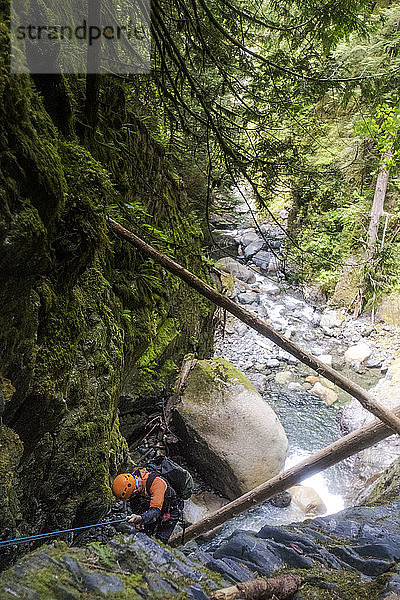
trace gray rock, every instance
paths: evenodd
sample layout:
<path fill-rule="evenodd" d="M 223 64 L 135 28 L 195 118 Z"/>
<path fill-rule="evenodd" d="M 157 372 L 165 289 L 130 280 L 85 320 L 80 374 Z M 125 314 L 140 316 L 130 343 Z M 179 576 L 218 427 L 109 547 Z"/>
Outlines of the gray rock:
<path fill-rule="evenodd" d="M 362 363 L 359 361 L 355 360 L 351 362 L 349 366 L 352 370 L 359 374 L 364 374 L 366 370 Z"/>
<path fill-rule="evenodd" d="M 370 356 L 364 363 L 365 366 L 370 369 L 373 368 L 379 368 L 381 367 L 383 363 L 383 359 L 382 357 L 374 356 Z"/>
<path fill-rule="evenodd" d="M 243 247 L 244 248 L 254 242 L 259 240 L 259 236 L 255 231 L 254 229 L 244 232 L 239 238 L 241 243 Z"/>
<path fill-rule="evenodd" d="M 361 363 L 370 357 L 372 351 L 369 345 L 365 343 L 361 343 L 350 347 L 347 349 L 344 356 L 346 361 L 349 362 L 356 361 Z"/>
<path fill-rule="evenodd" d="M 290 354 L 286 360 L 286 362 L 290 365 L 295 365 L 299 363 L 299 360 L 293 356 L 291 355 Z"/>
<path fill-rule="evenodd" d="M 236 559 L 254 571 L 264 576 L 270 576 L 276 571 L 284 566 L 284 561 L 269 548 L 267 543 L 263 540 L 259 540 L 254 536 L 248 534 L 248 532 L 237 532 L 231 539 L 216 550 L 213 557 L 218 559 L 225 558 L 229 558 Z"/>
<path fill-rule="evenodd" d="M 303 385 L 298 382 L 290 382 L 287 387 L 288 387 L 288 390 L 293 391 L 302 391 L 303 389 Z"/>
<path fill-rule="evenodd" d="M 275 273 L 279 270 L 281 269 L 282 263 L 276 256 L 272 256 L 268 264 L 268 268 L 267 269 L 269 273 Z"/>
<path fill-rule="evenodd" d="M 198 361 L 192 370 L 175 412 L 176 425 L 185 445 L 190 449 L 191 460 L 206 479 L 211 484 L 226 497 L 233 499 L 271 478 L 281 470 L 287 454 L 288 444 L 286 435 L 275 413 L 241 372 L 221 357 L 215 359 Z M 247 368 L 253 365 L 251 361 Z"/>
<path fill-rule="evenodd" d="M 240 303 L 245 304 L 251 304 L 255 303 L 256 307 L 260 300 L 260 298 L 259 294 L 250 292 L 244 292 L 246 293 L 241 293 L 237 295 L 237 298 Z"/>
<path fill-rule="evenodd" d="M 266 293 L 271 296 L 277 296 L 280 294 L 280 290 L 279 286 L 275 285 L 271 285 L 266 288 L 263 286 L 265 293 Z"/>
<path fill-rule="evenodd" d="M 214 557 L 235 560 L 245 565 L 259 574 L 270 576 L 280 569 L 282 562 L 287 566 L 304 569 L 316 564 L 320 569 L 323 564 L 329 569 L 349 569 L 370 577 L 374 577 L 392 571 L 392 576 L 386 580 L 392 584 L 386 590 L 397 590 L 400 582 L 398 564 L 400 556 L 400 525 L 397 517 L 400 504 L 399 499 L 390 505 L 375 507 L 359 507 L 347 509 L 337 514 L 291 525 L 289 528 L 266 525 L 255 535 L 251 532 L 238 531 L 214 553 Z"/>
<path fill-rule="evenodd" d="M 385 594 L 382 600 L 397 600 L 397 598 L 392 596 L 394 594 L 400 597 L 400 573 L 396 573 L 388 578 L 385 588 Z"/>
<path fill-rule="evenodd" d="M 206 596 L 204 592 L 200 586 L 196 585 L 193 585 L 183 591 L 187 594 L 186 595 L 187 600 L 209 600 L 209 596 L 208 595 Z"/>
<path fill-rule="evenodd" d="M 264 248 L 265 244 L 263 240 L 259 240 L 254 241 L 244 248 L 244 252 L 243 253 L 245 258 L 248 259 L 252 257 L 257 253 Z"/>
<path fill-rule="evenodd" d="M 262 250 L 253 256 L 252 260 L 256 266 L 260 267 L 262 271 L 267 272 L 268 272 L 268 266 L 271 259 L 272 255 L 269 251 Z"/>
<path fill-rule="evenodd" d="M 256 278 L 253 272 L 245 266 L 232 258 L 228 257 L 224 257 L 219 260 L 216 264 L 217 268 L 227 273 L 231 274 L 238 279 L 250 284 L 251 283 L 255 283 Z"/>
<path fill-rule="evenodd" d="M 250 569 L 239 562 L 229 558 L 216 559 L 211 556 L 205 566 L 220 574 L 226 579 L 234 583 L 245 581 L 247 581 L 254 578 L 254 573 Z"/>
<path fill-rule="evenodd" d="M 7 598 L 14 598 L 24 600 L 41 600 L 40 596 L 38 592 L 26 586 L 20 584 L 16 582 L 12 582 L 4 588 L 4 592 L 7 593 Z"/>
<path fill-rule="evenodd" d="M 80 572 L 81 580 L 84 586 L 89 590 L 95 591 L 107 596 L 110 594 L 114 594 L 118 592 L 123 592 L 125 588 L 120 578 L 116 576 L 108 575 L 96 572 L 89 571 L 81 567 Z"/>
<path fill-rule="evenodd" d="M 332 310 L 326 310 L 322 316 L 320 323 L 321 327 L 331 328 L 334 327 L 339 327 L 343 324 L 344 320 L 343 316 L 340 312 Z"/>
<path fill-rule="evenodd" d="M 280 361 L 276 359 L 272 358 L 273 359 L 267 359 L 265 364 L 267 368 L 278 368 L 280 365 Z"/>

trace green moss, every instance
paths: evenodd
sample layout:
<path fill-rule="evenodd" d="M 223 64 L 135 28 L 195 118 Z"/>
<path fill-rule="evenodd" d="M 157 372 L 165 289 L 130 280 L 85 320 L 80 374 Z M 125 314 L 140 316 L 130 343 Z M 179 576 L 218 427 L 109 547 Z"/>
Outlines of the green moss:
<path fill-rule="evenodd" d="M 12 385 L 10 380 L 5 378 L 0 375 L 0 392 L 5 402 L 9 402 L 16 391 L 14 386 Z"/>
<path fill-rule="evenodd" d="M 102 600 L 106 597 L 111 597 L 116 600 L 139 600 L 143 597 L 136 591 L 138 587 L 144 587 L 142 574 L 137 573 L 127 574 L 119 569 L 116 561 L 112 566 L 99 559 L 98 548 L 93 552 L 93 547 L 89 550 L 73 548 L 69 548 L 62 542 L 57 542 L 55 548 L 43 547 L 33 553 L 37 557 L 37 561 L 32 563 L 24 562 L 24 573 L 23 580 L 12 570 L 5 573 L 11 588 L 13 584 L 22 585 L 25 590 L 32 590 L 38 593 L 41 600 L 52 600 L 56 597 L 87 598 L 87 600 Z M 110 594 L 91 589 L 78 579 L 68 570 L 64 561 L 66 558 L 77 562 L 80 567 L 84 569 L 86 573 L 101 574 L 119 579 L 123 585 L 124 590 Z M 14 593 L 5 591 L 4 599 L 15 597 Z M 102 549 L 100 553 L 103 560 L 106 550 Z"/>
<path fill-rule="evenodd" d="M 179 333 L 177 327 L 176 320 L 171 318 L 165 320 L 161 325 L 157 331 L 155 339 L 151 343 L 145 353 L 141 357 L 139 361 L 140 367 L 145 367 L 155 362 L 156 359 L 161 356 L 168 346 L 176 337 Z"/>
<path fill-rule="evenodd" d="M 375 506 L 383 505 L 398 499 L 400 496 L 400 458 L 391 464 L 377 480 L 374 485 L 372 490 L 363 502 L 364 505 Z"/>
<path fill-rule="evenodd" d="M 224 383 L 243 386 L 246 390 L 257 393 L 254 387 L 246 377 L 235 367 L 225 359 L 218 357 L 212 358 L 214 359 L 198 361 L 192 373 L 188 384 L 185 390 L 185 394 L 189 397 L 193 395 L 197 402 L 203 398 L 205 402 L 216 392 L 216 383 L 221 382 L 221 398 L 223 398 Z"/>
<path fill-rule="evenodd" d="M 110 478 L 127 459 L 127 445 L 119 431 L 118 406 L 122 380 L 133 412 L 140 413 L 137 419 L 146 420 L 141 407 L 153 412 L 155 395 L 172 383 L 182 356 L 190 350 L 202 358 L 212 348 L 211 305 L 157 265 L 110 234 L 106 216 L 116 206 L 125 224 L 145 237 L 207 280 L 209 267 L 201 257 L 202 234 L 197 221 L 189 209 L 181 178 L 135 112 L 130 88 L 105 77 L 102 81 L 101 125 L 96 138 L 105 142 L 85 149 L 74 132 L 66 139 L 46 111 L 50 99 L 38 92 L 31 77 L 9 75 L 5 53 L 0 61 L 0 120 L 7 144 L 0 156 L 0 245 L 3 251 L 0 302 L 4 309 L 0 318 L 1 381 L 9 381 L 3 417 L 24 445 L 24 462 L 13 466 L 20 480 L 18 493 L 22 502 L 21 531 L 47 530 L 86 521 L 104 513 L 111 503 Z M 85 80 L 68 75 L 60 86 L 69 94 L 73 111 L 71 125 L 80 121 Z M 0 24 L 0 37 L 7 49 L 8 29 Z M 126 120 L 137 127 L 135 135 L 120 126 Z M 18 498 L 12 499 L 18 513 Z"/>
<path fill-rule="evenodd" d="M 14 520 L 19 514 L 19 505 L 17 501 L 16 488 L 17 481 L 15 472 L 23 452 L 23 444 L 17 435 L 10 429 L 0 424 L 0 529 L 3 531 L 12 531 L 12 525 Z"/>
<path fill-rule="evenodd" d="M 88 545 L 89 552 L 91 550 L 100 561 L 100 565 L 109 570 L 117 569 L 118 565 L 116 558 L 111 549 L 107 544 L 103 544 L 99 542 L 93 542 Z"/>

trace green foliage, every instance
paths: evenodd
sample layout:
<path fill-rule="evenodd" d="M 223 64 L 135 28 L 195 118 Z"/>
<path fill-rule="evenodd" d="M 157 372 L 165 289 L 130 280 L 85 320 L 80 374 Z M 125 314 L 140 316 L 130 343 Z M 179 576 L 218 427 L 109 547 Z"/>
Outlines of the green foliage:
<path fill-rule="evenodd" d="M 400 105 L 392 106 L 384 104 L 377 108 L 374 116 L 367 118 L 355 123 L 354 128 L 355 134 L 361 137 L 368 137 L 374 140 L 381 155 L 380 164 L 380 168 L 388 170 L 397 165 L 399 160 L 399 148 L 398 131 L 400 124 Z"/>
<path fill-rule="evenodd" d="M 95 556 L 99 559 L 100 565 L 106 569 L 111 571 L 118 568 L 118 563 L 114 554 L 111 549 L 108 545 L 97 542 L 92 542 L 88 545 L 88 549 L 93 552 Z"/>
<path fill-rule="evenodd" d="M 379 169 L 390 168 L 394 176 L 390 178 L 385 210 L 390 214 L 382 246 L 383 222 L 380 232 L 379 250 L 366 292 L 368 303 L 376 302 L 382 290 L 387 291 L 396 284 L 400 269 L 396 268 L 398 212 L 396 205 L 399 188 L 394 169 L 398 162 L 398 139 L 397 132 L 399 119 L 398 70 L 400 64 L 397 50 L 399 41 L 398 20 L 398 2 L 391 7 L 373 14 L 367 31 L 354 33 L 338 44 L 329 57 L 330 69 L 345 69 L 350 79 L 360 73 L 387 72 L 387 76 L 347 82 L 326 88 L 323 94 L 317 92 L 316 88 L 308 87 L 308 94 L 293 94 L 293 88 L 289 92 L 289 100 L 283 98 L 279 109 L 284 123 L 275 135 L 291 141 L 292 147 L 282 146 L 283 154 L 273 160 L 273 168 L 264 187 L 264 199 L 260 198 L 258 202 L 273 206 L 279 198 L 285 198 L 286 205 L 292 200 L 289 215 L 290 240 L 287 246 L 287 257 L 301 277 L 314 279 L 329 293 L 333 292 L 337 281 L 347 260 L 357 255 L 360 275 L 365 266 L 362 258 L 369 221 L 369 214 L 376 183 L 376 175 Z"/>

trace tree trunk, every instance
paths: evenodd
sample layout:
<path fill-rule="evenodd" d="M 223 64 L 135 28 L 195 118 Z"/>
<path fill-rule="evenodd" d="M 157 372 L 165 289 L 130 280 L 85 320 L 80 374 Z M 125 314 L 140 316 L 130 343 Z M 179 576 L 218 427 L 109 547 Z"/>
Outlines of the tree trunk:
<path fill-rule="evenodd" d="M 273 496 L 287 489 L 313 475 L 392 435 L 392 431 L 384 424 L 378 420 L 374 420 L 372 423 L 347 435 L 305 459 L 301 462 L 257 487 L 186 529 L 185 534 L 185 542 L 192 540 L 224 523 L 228 520 L 239 515 L 250 508 L 264 502 Z M 181 541 L 181 535 L 174 535 L 168 543 L 172 546 L 178 546 Z M 393 411 L 400 416 L 400 406 Z"/>
<path fill-rule="evenodd" d="M 299 347 L 291 341 L 278 333 L 271 327 L 248 311 L 244 309 L 227 297 L 221 294 L 193 274 L 164 254 L 158 251 L 131 232 L 110 218 L 109 223 L 112 230 L 120 237 L 149 256 L 166 269 L 184 281 L 190 286 L 217 305 L 228 311 L 256 331 L 269 339 L 323 376 L 330 380 L 359 401 L 365 408 L 383 421 L 395 432 L 400 433 L 400 419 L 391 412 L 386 410 L 365 390 L 332 368 L 326 365 Z"/>
<path fill-rule="evenodd" d="M 246 600 L 268 600 L 266 599 L 286 600 L 294 595 L 301 585 L 303 580 L 299 575 L 293 575 L 289 574 L 268 578 L 260 578 L 236 584 L 235 586 L 218 590 L 213 593 L 211 597 L 214 600 L 234 600 L 242 598 Z"/>
<path fill-rule="evenodd" d="M 88 41 L 87 60 L 86 91 L 85 108 L 85 112 L 89 128 L 85 136 L 90 142 L 94 139 L 95 131 L 97 126 L 99 103 L 100 75 L 99 76 L 100 67 L 101 37 Z M 91 26 L 101 28 L 101 23 L 102 19 L 101 12 L 101 0 L 89 0 L 88 5 L 88 28 Z"/>
<path fill-rule="evenodd" d="M 354 307 L 353 312 L 353 317 L 356 318 L 362 313 L 365 299 L 366 279 L 372 270 L 373 262 L 377 241 L 380 219 L 383 213 L 384 204 L 389 176 L 389 171 L 383 168 L 379 173 L 377 179 L 372 206 L 370 216 L 370 221 L 367 236 L 367 245 L 365 255 L 366 270 L 363 274 L 361 284 L 353 303 Z M 392 154 L 391 149 L 382 156 L 383 161 L 391 158 Z M 373 306 L 372 320 L 374 320 L 374 308 Z M 375 304 L 375 295 L 374 293 L 373 304 Z"/>
<path fill-rule="evenodd" d="M 382 169 L 378 174 L 374 196 L 370 216 L 370 222 L 367 237 L 367 249 L 366 256 L 368 260 L 373 257 L 375 250 L 378 233 L 380 218 L 383 213 L 384 204 L 386 193 L 389 176 L 389 171 L 386 169 Z M 392 153 L 390 150 L 382 156 L 383 161 L 391 158 Z"/>

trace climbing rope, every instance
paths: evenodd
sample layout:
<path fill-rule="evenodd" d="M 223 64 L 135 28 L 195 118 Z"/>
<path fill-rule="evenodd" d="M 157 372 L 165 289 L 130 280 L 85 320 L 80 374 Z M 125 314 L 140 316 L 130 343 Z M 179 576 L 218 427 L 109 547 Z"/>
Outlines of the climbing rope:
<path fill-rule="evenodd" d="M 62 534 L 101 526 L 110 525 L 123 522 L 127 520 L 127 516 L 125 518 L 112 521 L 104 522 L 83 526 L 50 532 L 35 535 L 12 539 L 8 540 L 0 541 L 0 548 L 6 547 L 12 545 L 34 541 L 44 538 L 58 535 Z"/>

